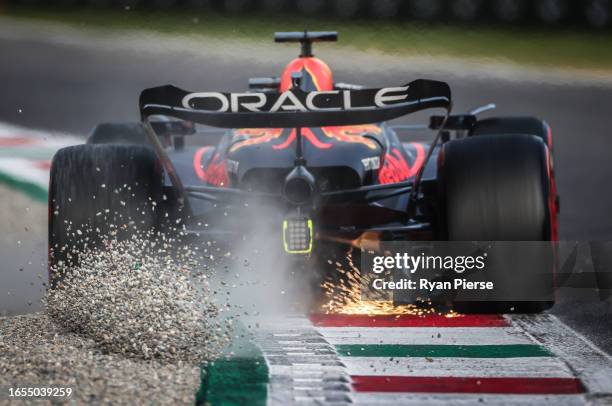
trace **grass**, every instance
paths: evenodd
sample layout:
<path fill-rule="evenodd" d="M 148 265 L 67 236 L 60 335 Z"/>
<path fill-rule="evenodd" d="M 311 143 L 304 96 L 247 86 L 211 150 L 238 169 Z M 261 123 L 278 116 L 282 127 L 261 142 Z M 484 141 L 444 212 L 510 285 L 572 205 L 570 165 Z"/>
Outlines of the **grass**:
<path fill-rule="evenodd" d="M 169 11 L 104 9 L 96 10 L 80 8 L 6 6 L 0 9 L 0 15 L 22 18 L 57 21 L 79 26 L 113 29 L 146 29 L 169 34 L 187 34 L 213 37 L 271 41 L 272 31 L 310 29 L 337 30 L 341 32 L 341 45 L 363 49 L 375 49 L 383 52 L 404 55 L 439 55 L 466 58 L 483 58 L 514 62 L 528 66 L 573 68 L 595 70 L 612 71 L 612 31 L 593 32 L 567 28 L 539 28 L 532 26 L 479 26 L 471 28 L 467 26 L 419 23 L 412 21 L 392 21 L 362 20 L 344 21 L 331 18 L 307 18 L 285 14 L 280 16 L 261 13 L 253 13 L 249 15 L 230 15 L 204 10 L 173 9 Z"/>

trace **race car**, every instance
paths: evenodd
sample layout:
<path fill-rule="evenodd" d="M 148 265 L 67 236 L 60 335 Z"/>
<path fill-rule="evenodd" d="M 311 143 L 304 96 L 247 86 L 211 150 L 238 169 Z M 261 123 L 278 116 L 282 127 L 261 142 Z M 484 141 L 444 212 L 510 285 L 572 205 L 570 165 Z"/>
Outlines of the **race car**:
<path fill-rule="evenodd" d="M 371 241 L 556 241 L 558 200 L 555 186 L 551 129 L 544 121 L 530 117 L 499 117 L 480 119 L 476 116 L 493 108 L 490 104 L 466 114 L 451 115 L 452 99 L 448 83 L 419 79 L 391 88 L 369 88 L 335 81 L 329 65 L 313 55 L 313 42 L 337 41 L 337 32 L 276 32 L 275 41 L 301 43 L 301 54 L 287 65 L 279 77 L 250 79 L 248 89 L 241 93 L 191 92 L 169 85 L 144 90 L 140 96 L 141 123 L 101 124 L 94 129 L 86 143 L 59 150 L 52 161 L 49 200 L 50 281 L 53 286 L 62 278 L 53 271 L 60 264 L 78 267 L 78 250 L 84 243 L 101 246 L 108 232 L 128 234 L 132 226 L 163 231 L 180 227 L 181 233 L 203 240 L 238 241 L 244 233 L 273 235 L 284 255 L 305 261 L 326 257 L 332 249 L 341 255 L 348 249 L 361 248 Z M 388 121 L 425 109 L 439 109 L 426 126 L 393 126 Z M 540 311 L 551 306 L 552 298 L 501 304 L 517 311 Z M 534 283 L 530 268 L 515 266 L 511 272 L 517 288 Z M 265 228 L 245 230 L 245 218 L 261 218 L 265 207 Z M 434 134 L 429 142 L 416 141 L 415 133 L 426 129 Z M 546 284 L 553 286 L 553 269 L 546 269 Z M 499 303 L 487 303 L 484 310 L 498 311 Z"/>

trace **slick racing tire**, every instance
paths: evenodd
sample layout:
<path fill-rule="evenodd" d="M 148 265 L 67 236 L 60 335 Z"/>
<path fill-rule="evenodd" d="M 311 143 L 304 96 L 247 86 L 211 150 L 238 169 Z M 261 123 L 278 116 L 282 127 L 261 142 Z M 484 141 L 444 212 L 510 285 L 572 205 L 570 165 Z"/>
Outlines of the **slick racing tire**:
<path fill-rule="evenodd" d="M 443 204 L 441 224 L 445 225 L 441 238 L 450 241 L 545 242 L 551 240 L 553 219 L 548 164 L 548 148 L 539 137 L 529 135 L 484 135 L 455 140 L 444 145 L 440 158 L 439 185 Z M 554 267 L 552 244 L 542 243 L 519 244 L 513 243 L 499 251 L 505 260 L 495 262 L 489 274 L 479 276 L 496 282 L 496 287 L 507 293 L 482 300 L 455 301 L 454 307 L 461 312 L 508 312 L 529 313 L 540 312 L 553 306 Z"/>
<path fill-rule="evenodd" d="M 68 272 L 79 264 L 79 252 L 86 246 L 95 249 L 101 246 L 111 233 L 115 233 L 118 240 L 127 238 L 137 232 L 147 232 L 158 228 L 159 218 L 156 202 L 161 201 L 162 191 L 162 169 L 154 152 L 149 147 L 130 145 L 89 145 L 85 144 L 60 149 L 54 156 L 51 167 L 49 195 L 49 227 L 48 231 L 49 253 L 49 277 L 52 288 L 62 277 L 59 268 L 64 272 Z"/>
<path fill-rule="evenodd" d="M 542 139 L 552 153 L 553 147 L 552 137 L 549 125 L 544 121 L 533 117 L 520 116 L 516 117 L 497 117 L 480 120 L 479 119 L 469 135 L 475 136 L 482 135 L 506 134 L 533 135 Z"/>
<path fill-rule="evenodd" d="M 470 134 L 472 136 L 509 134 L 526 135 L 532 135 L 541 139 L 546 145 L 550 154 L 550 179 L 551 193 L 555 199 L 554 210 L 558 213 L 560 209 L 560 199 L 557 194 L 556 181 L 556 173 L 554 163 L 555 150 L 553 140 L 552 132 L 550 126 L 544 121 L 534 117 L 524 116 L 519 116 L 515 117 L 497 117 L 480 120 L 475 125 Z"/>
<path fill-rule="evenodd" d="M 147 133 L 144 127 L 141 123 L 103 123 L 96 126 L 91 133 L 87 140 L 87 144 L 146 144 Z"/>

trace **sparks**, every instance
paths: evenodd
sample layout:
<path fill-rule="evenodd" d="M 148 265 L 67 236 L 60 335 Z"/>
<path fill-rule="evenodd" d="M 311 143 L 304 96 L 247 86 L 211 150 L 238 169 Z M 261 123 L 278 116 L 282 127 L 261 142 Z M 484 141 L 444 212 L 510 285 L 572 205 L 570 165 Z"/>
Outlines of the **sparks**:
<path fill-rule="evenodd" d="M 321 284 L 321 286 L 328 301 L 321 306 L 321 311 L 326 314 L 356 314 L 379 315 L 410 315 L 425 316 L 429 314 L 440 314 L 446 317 L 460 317 L 463 316 L 451 310 L 443 313 L 438 312 L 429 301 L 417 304 L 394 305 L 393 301 L 383 292 L 375 292 L 381 296 L 366 299 L 362 297 L 361 285 L 369 285 L 369 275 L 362 275 L 360 269 L 355 266 L 351 252 L 346 259 L 348 264 L 346 268 L 338 262 L 333 263 L 336 267 L 336 271 L 341 277 L 333 281 L 331 276 Z"/>

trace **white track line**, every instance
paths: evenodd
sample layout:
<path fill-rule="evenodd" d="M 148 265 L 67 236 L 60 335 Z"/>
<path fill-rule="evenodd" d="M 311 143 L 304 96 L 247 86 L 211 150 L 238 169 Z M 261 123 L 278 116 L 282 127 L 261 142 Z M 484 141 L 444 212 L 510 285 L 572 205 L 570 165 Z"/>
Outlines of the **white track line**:
<path fill-rule="evenodd" d="M 560 359 L 553 357 L 503 358 L 429 358 L 411 357 L 407 358 L 357 357 L 340 357 L 340 361 L 346 366 L 347 372 L 351 375 L 382 376 L 449 377 L 512 377 L 571 378 L 575 375 Z"/>
<path fill-rule="evenodd" d="M 334 345 L 347 344 L 374 345 L 378 344 L 395 345 L 478 345 L 486 345 L 534 344 L 533 340 L 527 335 L 513 327 L 501 327 L 491 328 L 479 327 L 467 328 L 441 327 L 437 328 L 403 327 L 395 327 L 380 329 L 365 327 L 326 327 L 317 329 L 329 343 Z"/>
<path fill-rule="evenodd" d="M 581 395 L 517 395 L 471 394 L 404 394 L 371 392 L 369 393 L 352 393 L 351 398 L 354 404 L 359 406 L 370 405 L 434 406 L 447 406 L 452 405 L 456 406 L 473 405 L 499 406 L 504 405 L 549 405 L 562 406 L 585 405 L 585 396 Z"/>
<path fill-rule="evenodd" d="M 30 160 L 19 158 L 0 158 L 0 173 L 4 173 L 13 178 L 21 181 L 33 184 L 45 189 L 48 187 L 49 179 L 49 170 L 37 167 Z"/>

